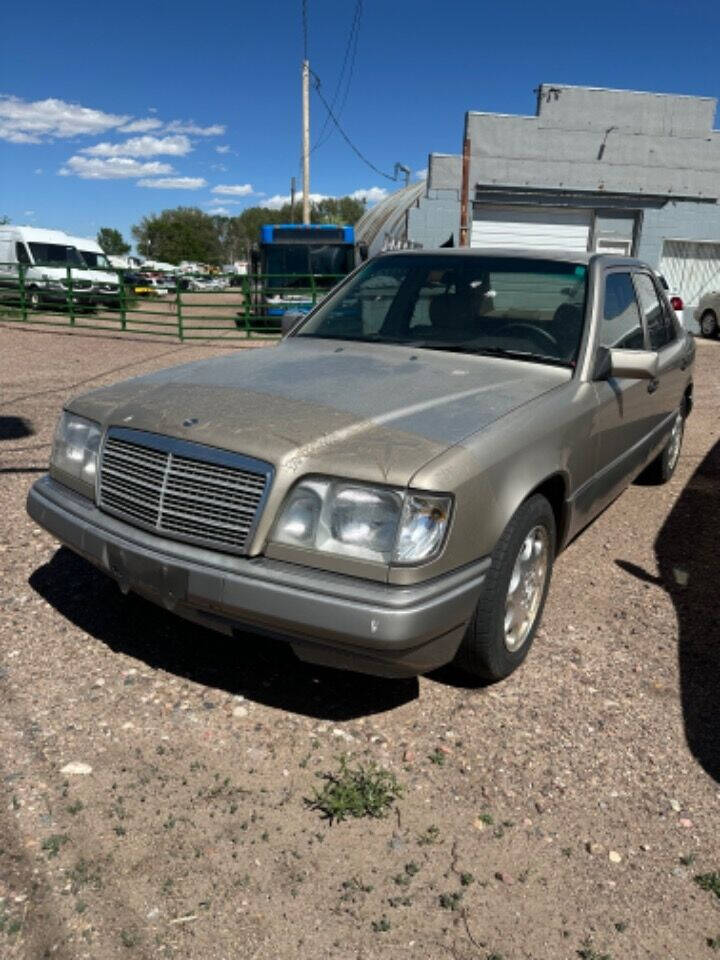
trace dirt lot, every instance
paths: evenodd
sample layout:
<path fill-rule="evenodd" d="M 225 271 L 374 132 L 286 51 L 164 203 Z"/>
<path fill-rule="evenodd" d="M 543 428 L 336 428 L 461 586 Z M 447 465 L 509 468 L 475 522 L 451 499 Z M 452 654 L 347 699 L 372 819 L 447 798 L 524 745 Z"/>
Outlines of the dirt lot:
<path fill-rule="evenodd" d="M 27 486 L 45 468 L 54 422 L 62 401 L 84 388 L 209 354 L 208 348 L 41 333 L 0 327 L 0 561 L 0 958 L 168 958 L 211 960 L 430 958 L 472 960 L 691 960 L 720 954 L 720 876 L 694 879 L 720 870 L 720 616 L 719 612 L 720 343 L 699 342 L 696 399 L 678 472 L 667 488 L 632 487 L 559 558 L 542 631 L 525 667 L 495 688 L 469 685 L 448 670 L 416 681 L 385 681 L 302 666 L 280 645 L 248 635 L 235 643 L 190 626 L 138 599 L 123 598 L 114 584 L 39 531 L 23 512 Z M 342 753 L 391 770 L 404 790 L 391 816 L 329 824 L 305 802 Z"/>

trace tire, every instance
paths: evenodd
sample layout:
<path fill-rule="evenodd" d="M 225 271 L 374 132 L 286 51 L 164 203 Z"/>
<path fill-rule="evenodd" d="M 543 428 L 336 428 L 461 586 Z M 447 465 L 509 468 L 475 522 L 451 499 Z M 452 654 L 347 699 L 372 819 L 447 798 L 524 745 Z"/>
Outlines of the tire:
<path fill-rule="evenodd" d="M 713 310 L 706 310 L 702 315 L 700 319 L 700 328 L 703 336 L 709 338 L 716 338 L 720 329 L 717 316 Z"/>
<path fill-rule="evenodd" d="M 498 681 L 508 676 L 520 666 L 528 654 L 541 619 L 550 582 L 556 547 L 556 525 L 553 511 L 545 496 L 535 494 L 522 504 L 511 519 L 492 553 L 492 564 L 483 587 L 480 599 L 458 651 L 456 662 L 459 667 L 487 681 Z M 525 585 L 526 590 L 531 589 L 534 581 L 534 590 L 527 610 L 528 593 L 524 598 L 526 604 L 519 607 L 511 603 L 511 596 L 518 598 L 518 591 Z M 534 554 L 536 561 L 532 568 L 527 566 L 527 560 Z M 523 583 L 522 567 L 526 569 L 526 578 Z M 515 617 L 510 616 L 514 605 Z"/>
<path fill-rule="evenodd" d="M 642 482 L 656 485 L 660 485 L 669 481 L 675 472 L 680 456 L 684 434 L 685 414 L 684 403 L 677 412 L 669 440 L 661 452 L 645 469 L 640 476 Z"/>

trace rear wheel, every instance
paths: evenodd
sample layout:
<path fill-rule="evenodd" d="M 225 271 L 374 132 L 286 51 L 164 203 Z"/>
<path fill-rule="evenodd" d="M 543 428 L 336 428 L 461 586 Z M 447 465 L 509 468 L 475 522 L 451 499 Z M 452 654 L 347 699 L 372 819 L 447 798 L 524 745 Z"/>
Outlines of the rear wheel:
<path fill-rule="evenodd" d="M 700 327 L 702 335 L 709 338 L 717 337 L 719 329 L 717 314 L 712 310 L 706 310 L 702 315 L 700 319 Z"/>
<path fill-rule="evenodd" d="M 486 680 L 495 681 L 505 678 L 518 668 L 528 654 L 541 618 L 550 582 L 556 546 L 556 529 L 553 511 L 545 497 L 536 494 L 522 504 L 508 524 L 492 554 L 492 564 L 485 582 L 481 598 L 458 651 L 457 662 L 460 667 Z"/>
<path fill-rule="evenodd" d="M 684 433 L 685 415 L 684 403 L 676 414 L 669 440 L 660 454 L 647 466 L 640 477 L 644 482 L 654 484 L 662 484 L 668 482 L 674 473 L 679 461 Z"/>

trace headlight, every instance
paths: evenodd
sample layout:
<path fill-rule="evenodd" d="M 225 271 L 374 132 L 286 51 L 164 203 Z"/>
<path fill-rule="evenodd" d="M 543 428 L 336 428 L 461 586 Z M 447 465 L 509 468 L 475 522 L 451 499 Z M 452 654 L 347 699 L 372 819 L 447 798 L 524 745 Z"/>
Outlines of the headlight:
<path fill-rule="evenodd" d="M 68 412 L 64 411 L 59 419 L 55 433 L 51 457 L 51 473 L 87 495 L 92 496 L 94 492 L 96 470 L 101 436 L 101 428 L 99 424 Z"/>
<path fill-rule="evenodd" d="M 274 542 L 299 546 L 322 552 L 389 563 L 410 564 L 427 561 L 438 553 L 442 546 L 448 526 L 452 498 L 445 496 L 435 496 L 318 477 L 306 479 L 297 484 L 289 494 L 278 516 L 272 538 Z"/>

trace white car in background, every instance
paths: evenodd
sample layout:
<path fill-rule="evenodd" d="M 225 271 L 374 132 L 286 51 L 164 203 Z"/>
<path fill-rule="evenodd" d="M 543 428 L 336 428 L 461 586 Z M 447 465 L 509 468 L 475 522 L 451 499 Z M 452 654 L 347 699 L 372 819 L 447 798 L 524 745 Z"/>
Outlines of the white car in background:
<path fill-rule="evenodd" d="M 694 312 L 693 317 L 698 324 L 702 335 L 708 338 L 717 338 L 720 332 L 720 291 L 711 291 L 702 296 L 697 307 Z"/>

